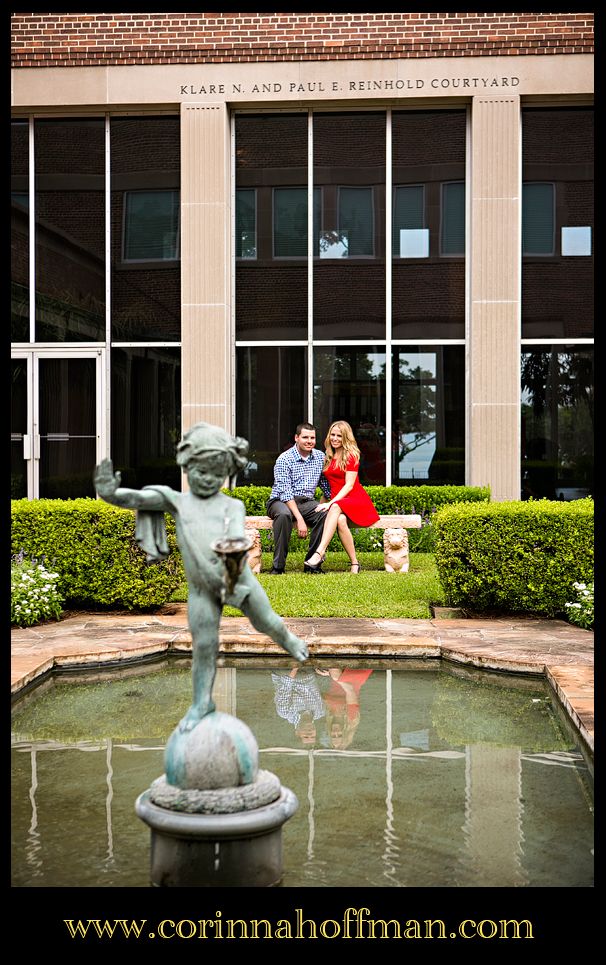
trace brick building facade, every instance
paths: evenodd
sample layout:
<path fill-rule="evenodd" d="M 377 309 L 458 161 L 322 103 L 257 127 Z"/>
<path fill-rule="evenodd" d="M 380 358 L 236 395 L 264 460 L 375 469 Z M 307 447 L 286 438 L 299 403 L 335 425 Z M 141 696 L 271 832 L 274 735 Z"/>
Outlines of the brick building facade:
<path fill-rule="evenodd" d="M 178 486 L 173 447 L 183 430 L 202 418 L 248 437 L 252 456 L 243 480 L 267 484 L 274 459 L 303 417 L 314 420 L 322 435 L 332 418 L 349 418 L 361 443 L 365 483 L 488 483 L 495 499 L 541 496 L 569 499 L 593 490 L 593 423 L 593 17 L 592 13 L 16 13 L 12 15 L 12 309 L 13 375 L 12 471 L 14 496 L 89 495 L 92 462 L 111 453 L 129 485 L 164 480 Z"/>

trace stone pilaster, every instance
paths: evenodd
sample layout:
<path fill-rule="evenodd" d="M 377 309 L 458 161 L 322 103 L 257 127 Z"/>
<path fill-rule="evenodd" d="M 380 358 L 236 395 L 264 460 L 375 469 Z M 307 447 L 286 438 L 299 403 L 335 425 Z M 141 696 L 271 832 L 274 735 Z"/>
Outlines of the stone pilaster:
<path fill-rule="evenodd" d="M 520 103 L 517 95 L 473 97 L 471 131 L 471 196 L 470 297 L 467 342 L 467 482 L 472 485 L 490 485 L 493 500 L 520 499 L 520 391 L 521 147 Z"/>

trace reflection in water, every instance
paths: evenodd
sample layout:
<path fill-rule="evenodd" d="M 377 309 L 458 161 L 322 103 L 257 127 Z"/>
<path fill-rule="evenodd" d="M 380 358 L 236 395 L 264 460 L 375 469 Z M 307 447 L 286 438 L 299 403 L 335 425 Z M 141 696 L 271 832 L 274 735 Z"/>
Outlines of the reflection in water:
<path fill-rule="evenodd" d="M 385 848 L 383 855 L 383 860 L 385 864 L 384 874 L 386 879 L 394 886 L 398 885 L 396 874 L 399 858 L 400 849 L 397 843 L 398 837 L 394 832 L 394 819 L 393 796 L 394 791 L 392 771 L 392 759 L 393 749 L 391 713 L 392 709 L 392 671 L 386 670 L 386 786 L 387 790 L 385 803 L 386 807 L 386 820 L 384 836 Z"/>
<path fill-rule="evenodd" d="M 592 778 L 572 736 L 562 729 L 544 682 L 414 664 L 373 663 L 373 671 L 357 665 L 290 669 L 286 661 L 251 665 L 250 658 L 220 672 L 218 709 L 234 712 L 237 695 L 237 715 L 252 727 L 260 747 L 260 766 L 273 771 L 299 798 L 299 810 L 284 828 L 285 886 L 459 886 L 589 886 L 592 882 Z M 136 690 L 132 686 L 133 669 L 90 683 L 81 677 L 30 696 L 15 709 L 13 720 L 13 885 L 18 886 L 148 886 L 149 832 L 133 815 L 133 800 L 162 773 L 164 745 L 190 698 L 191 668 L 188 660 L 184 666 L 137 670 Z M 342 730 L 325 727 L 338 702 Z M 305 713 L 317 730 L 314 737 L 300 726 Z"/>
<path fill-rule="evenodd" d="M 107 837 L 108 844 L 107 851 L 106 864 L 113 861 L 113 836 L 111 814 L 111 804 L 113 796 L 113 790 L 112 781 L 113 771 L 111 762 L 112 748 L 112 740 L 108 737 L 107 742 L 106 760 L 107 774 L 106 781 L 108 788 L 108 792 L 106 801 Z"/>
<path fill-rule="evenodd" d="M 30 756 L 31 760 L 31 783 L 29 791 L 29 799 L 31 803 L 31 819 L 25 851 L 26 860 L 31 869 L 32 875 L 36 877 L 42 874 L 41 838 L 37 829 L 38 823 L 38 817 L 35 796 L 38 785 L 37 776 L 36 748 L 32 747 Z"/>

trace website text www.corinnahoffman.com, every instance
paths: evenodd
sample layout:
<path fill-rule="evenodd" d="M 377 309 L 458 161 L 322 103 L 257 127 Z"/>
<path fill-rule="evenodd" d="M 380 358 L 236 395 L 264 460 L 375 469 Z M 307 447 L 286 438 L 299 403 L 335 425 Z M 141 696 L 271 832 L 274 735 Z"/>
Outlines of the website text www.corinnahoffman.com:
<path fill-rule="evenodd" d="M 527 919 L 510 919 L 468 918 L 450 921 L 439 919 L 374 918 L 367 907 L 347 907 L 339 918 L 306 917 L 304 907 L 295 908 L 288 918 L 232 918 L 217 910 L 212 918 L 104 919 L 63 919 L 67 936 L 74 940 L 111 940 L 116 938 L 133 940 L 186 941 L 217 939 L 418 939 L 498 940 L 534 938 L 532 921 Z"/>

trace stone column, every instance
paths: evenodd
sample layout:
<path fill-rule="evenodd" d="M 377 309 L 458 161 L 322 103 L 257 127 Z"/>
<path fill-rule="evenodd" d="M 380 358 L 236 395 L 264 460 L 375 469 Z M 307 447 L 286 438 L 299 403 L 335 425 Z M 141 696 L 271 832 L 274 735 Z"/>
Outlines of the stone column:
<path fill-rule="evenodd" d="M 186 103 L 181 107 L 181 270 L 182 298 L 182 432 L 200 420 L 231 430 L 231 361 L 230 262 L 231 234 L 229 113 L 224 104 Z"/>
<path fill-rule="evenodd" d="M 474 96 L 472 106 L 471 139 L 471 179 L 470 302 L 466 365 L 467 377 L 467 482 L 472 485 L 490 485 L 493 500 L 519 499 L 521 464 L 520 450 L 521 212 L 521 128 L 519 96 Z"/>

